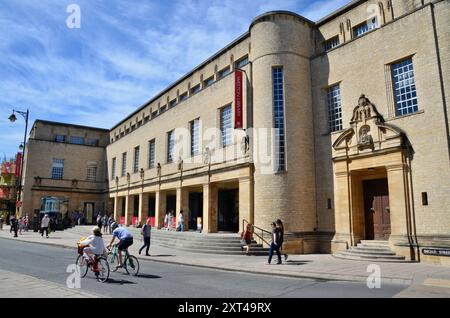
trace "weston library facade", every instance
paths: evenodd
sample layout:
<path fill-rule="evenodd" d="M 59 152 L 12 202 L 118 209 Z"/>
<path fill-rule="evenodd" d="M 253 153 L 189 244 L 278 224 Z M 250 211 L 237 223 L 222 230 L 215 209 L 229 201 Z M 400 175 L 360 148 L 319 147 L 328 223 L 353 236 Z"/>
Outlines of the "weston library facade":
<path fill-rule="evenodd" d="M 108 130 L 37 120 L 34 125 L 27 146 L 22 213 L 37 211 L 82 211 L 91 217 L 97 213 L 113 212 L 116 220 L 128 225 L 151 218 L 157 227 L 163 227 L 166 211 L 183 212 L 186 230 L 195 230 L 201 225 L 204 233 L 238 232 L 248 223 L 269 230 L 272 220 L 283 219 L 289 238 L 289 249 L 299 253 L 336 253 L 353 247 L 365 240 L 385 241 L 393 251 L 409 260 L 448 263 L 450 246 L 450 154 L 449 137 L 450 63 L 450 0 L 356 0 L 314 23 L 296 13 L 281 11 L 270 12 L 254 18 L 248 31 Z"/>

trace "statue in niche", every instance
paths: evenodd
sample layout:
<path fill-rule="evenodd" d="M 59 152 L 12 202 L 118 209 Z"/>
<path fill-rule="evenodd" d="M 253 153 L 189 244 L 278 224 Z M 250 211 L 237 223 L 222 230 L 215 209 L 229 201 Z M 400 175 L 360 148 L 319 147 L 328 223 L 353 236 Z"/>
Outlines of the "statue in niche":
<path fill-rule="evenodd" d="M 211 152 L 209 147 L 207 147 L 206 146 L 205 151 L 203 154 L 203 163 L 205 164 L 209 164 L 211 159 Z"/>
<path fill-rule="evenodd" d="M 360 148 L 372 148 L 373 144 L 373 139 L 370 133 L 370 127 L 366 125 L 361 128 L 360 133 L 359 144 Z"/>
<path fill-rule="evenodd" d="M 241 145 L 241 150 L 244 155 L 248 153 L 249 149 L 250 139 L 249 141 L 249 136 L 247 134 L 242 138 Z"/>

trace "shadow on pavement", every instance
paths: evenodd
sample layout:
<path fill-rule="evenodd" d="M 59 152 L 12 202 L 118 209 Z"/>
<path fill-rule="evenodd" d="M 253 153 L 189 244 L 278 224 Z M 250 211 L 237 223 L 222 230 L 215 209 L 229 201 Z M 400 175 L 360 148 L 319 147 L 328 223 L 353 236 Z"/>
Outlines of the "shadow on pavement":
<path fill-rule="evenodd" d="M 139 278 L 154 279 L 162 278 L 161 276 L 146 274 L 139 274 L 135 277 Z"/>
<path fill-rule="evenodd" d="M 312 261 L 288 261 L 282 264 L 289 265 L 304 265 L 311 262 Z"/>

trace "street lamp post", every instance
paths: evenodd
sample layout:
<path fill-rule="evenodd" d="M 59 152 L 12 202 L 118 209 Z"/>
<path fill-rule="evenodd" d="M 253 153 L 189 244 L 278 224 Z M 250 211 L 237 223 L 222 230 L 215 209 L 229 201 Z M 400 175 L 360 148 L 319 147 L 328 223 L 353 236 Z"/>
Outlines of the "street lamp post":
<path fill-rule="evenodd" d="M 23 144 L 23 150 L 21 159 L 21 163 L 19 175 L 19 185 L 17 191 L 17 197 L 16 204 L 17 206 L 17 203 L 21 202 L 22 182 L 23 171 L 24 159 L 25 156 L 26 140 L 28 126 L 29 112 L 28 108 L 26 112 L 15 110 L 13 108 L 13 113 L 9 118 L 9 119 L 13 124 L 17 119 L 17 118 L 14 113 L 17 113 L 23 116 L 25 120 L 25 130 Z M 18 207 L 16 206 L 16 210 L 16 214 L 18 214 Z"/>

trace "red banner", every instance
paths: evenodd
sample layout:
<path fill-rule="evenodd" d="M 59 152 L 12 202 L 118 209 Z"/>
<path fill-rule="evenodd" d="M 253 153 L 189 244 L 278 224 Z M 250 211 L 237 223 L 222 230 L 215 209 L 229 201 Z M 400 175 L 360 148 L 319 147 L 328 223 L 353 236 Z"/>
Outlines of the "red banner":
<path fill-rule="evenodd" d="M 243 127 L 243 72 L 239 70 L 235 70 L 235 121 L 234 128 L 237 129 L 242 129 Z"/>
<path fill-rule="evenodd" d="M 16 177 L 19 177 L 21 168 L 22 154 L 22 153 L 18 152 L 20 153 L 17 153 L 16 157 L 15 174 Z"/>

